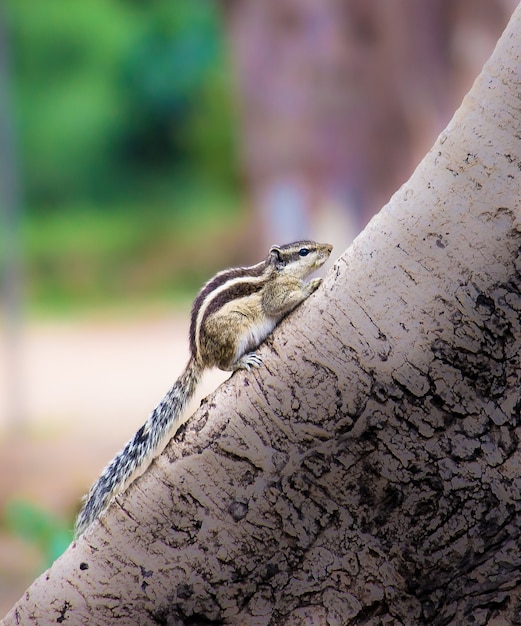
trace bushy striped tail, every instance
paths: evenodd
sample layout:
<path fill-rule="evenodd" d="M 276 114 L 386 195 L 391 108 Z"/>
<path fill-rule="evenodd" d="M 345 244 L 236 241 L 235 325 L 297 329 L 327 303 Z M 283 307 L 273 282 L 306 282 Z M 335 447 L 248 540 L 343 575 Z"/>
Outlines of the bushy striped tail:
<path fill-rule="evenodd" d="M 181 375 L 159 404 L 152 412 L 144 424 L 105 469 L 86 497 L 84 505 L 77 518 L 75 532 L 77 538 L 88 527 L 107 506 L 114 496 L 123 491 L 138 470 L 144 470 L 179 420 L 187 404 L 194 394 L 201 375 L 201 370 L 192 358 Z"/>

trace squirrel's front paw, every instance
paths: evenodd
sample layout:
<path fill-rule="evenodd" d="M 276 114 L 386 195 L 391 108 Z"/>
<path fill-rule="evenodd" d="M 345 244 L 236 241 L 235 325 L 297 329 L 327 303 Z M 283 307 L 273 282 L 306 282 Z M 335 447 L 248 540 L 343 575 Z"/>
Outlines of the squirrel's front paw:
<path fill-rule="evenodd" d="M 310 281 L 309 280 L 308 286 L 309 292 L 312 293 L 318 289 L 322 282 L 322 278 L 316 278 Z"/>

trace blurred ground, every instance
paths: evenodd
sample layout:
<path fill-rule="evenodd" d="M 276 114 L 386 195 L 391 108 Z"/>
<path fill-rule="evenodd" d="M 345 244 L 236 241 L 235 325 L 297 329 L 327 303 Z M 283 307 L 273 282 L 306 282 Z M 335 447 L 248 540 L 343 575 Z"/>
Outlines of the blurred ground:
<path fill-rule="evenodd" d="M 21 407 L 22 423 L 14 424 L 9 421 L 9 391 L 6 387 L 12 373 L 5 352 L 0 355 L 0 515 L 13 499 L 22 500 L 67 521 L 73 519 L 81 498 L 100 471 L 141 424 L 182 369 L 188 358 L 188 310 L 172 314 L 163 310 L 138 314 L 132 318 L 119 314 L 86 317 L 63 321 L 31 321 L 23 329 L 19 352 L 23 403 Z M 4 615 L 44 567 L 41 552 L 34 546 L 16 537 L 0 525 L 0 616 Z M 205 377 L 193 407 L 228 376 L 225 372 L 213 371 Z"/>

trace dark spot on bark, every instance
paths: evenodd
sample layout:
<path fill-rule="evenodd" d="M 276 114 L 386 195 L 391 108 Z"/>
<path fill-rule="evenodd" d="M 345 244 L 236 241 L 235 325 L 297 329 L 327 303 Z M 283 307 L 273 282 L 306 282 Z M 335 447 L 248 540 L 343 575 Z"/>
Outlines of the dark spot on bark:
<path fill-rule="evenodd" d="M 379 621 L 377 621 L 372 619 L 382 615 L 387 615 L 389 611 L 389 604 L 385 601 L 376 601 L 371 604 L 364 607 L 363 614 L 363 619 L 364 623 L 370 623 L 370 619 L 372 623 L 384 623 Z"/>
<path fill-rule="evenodd" d="M 435 407 L 438 408 L 442 408 L 446 405 L 445 404 L 444 400 L 438 395 L 434 393 L 430 399 L 431 404 Z"/>
<path fill-rule="evenodd" d="M 491 297 L 486 296 L 480 293 L 476 299 L 476 308 L 483 308 L 488 309 L 490 313 L 494 312 L 496 307 L 494 301 Z"/>
<path fill-rule="evenodd" d="M 388 354 L 384 352 L 378 352 L 378 356 L 382 362 L 386 362 L 388 359 Z"/>
<path fill-rule="evenodd" d="M 255 473 L 249 470 L 248 470 L 244 472 L 241 477 L 240 482 L 242 485 L 249 485 L 253 483 L 255 479 L 256 475 Z"/>
<path fill-rule="evenodd" d="M 388 399 L 388 395 L 387 390 L 384 385 L 379 382 L 375 382 L 371 391 L 371 395 L 377 402 L 381 403 L 385 403 Z"/>
<path fill-rule="evenodd" d="M 374 504 L 374 490 L 371 484 L 365 484 L 361 483 L 359 486 L 359 490 L 361 502 L 367 506 L 372 507 Z"/>
<path fill-rule="evenodd" d="M 151 570 L 147 570 L 142 566 L 140 566 L 141 574 L 142 577 L 144 578 L 148 578 L 152 576 L 154 572 Z"/>
<path fill-rule="evenodd" d="M 312 452 L 302 463 L 303 467 L 307 468 L 315 478 L 319 478 L 323 475 L 330 470 L 330 460 L 325 458 L 324 455 L 317 452 Z"/>
<path fill-rule="evenodd" d="M 233 520 L 237 522 L 241 520 L 247 515 L 248 511 L 248 501 L 244 499 L 233 500 L 230 505 L 228 510 L 233 519 Z"/>
<path fill-rule="evenodd" d="M 387 485 L 381 504 L 385 513 L 390 513 L 395 509 L 400 506 L 403 501 L 403 493 L 398 489 L 392 485 Z"/>
<path fill-rule="evenodd" d="M 83 571 L 89 569 L 89 565 L 87 563 L 83 562 L 81 562 L 79 568 Z"/>
<path fill-rule="evenodd" d="M 182 599 L 187 599 L 191 597 L 193 593 L 193 589 L 192 585 L 188 584 L 180 584 L 177 588 L 177 596 Z"/>
<path fill-rule="evenodd" d="M 376 428 L 367 428 L 359 437 L 359 443 L 368 443 L 372 445 L 376 448 L 378 444 L 378 433 Z"/>
<path fill-rule="evenodd" d="M 444 491 L 444 482 L 440 476 L 436 475 L 425 476 L 424 481 L 423 481 L 425 485 L 429 486 L 432 490 L 440 494 Z"/>
<path fill-rule="evenodd" d="M 278 565 L 275 563 L 268 563 L 266 570 L 265 579 L 267 580 L 278 574 L 280 570 Z"/>
<path fill-rule="evenodd" d="M 71 604 L 67 601 L 66 600 L 60 611 L 60 614 L 56 621 L 58 622 L 56 623 L 62 623 L 67 620 L 66 614 L 71 608 Z"/>
<path fill-rule="evenodd" d="M 434 514 L 437 509 L 436 503 L 433 499 L 421 502 L 417 504 L 412 515 L 413 518 L 421 518 L 419 517 L 431 518 Z"/>

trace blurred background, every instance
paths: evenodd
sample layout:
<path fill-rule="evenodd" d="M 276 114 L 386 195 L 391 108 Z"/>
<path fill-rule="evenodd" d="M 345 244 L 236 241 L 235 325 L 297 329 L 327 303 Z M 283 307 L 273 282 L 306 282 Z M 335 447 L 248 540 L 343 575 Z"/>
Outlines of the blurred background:
<path fill-rule="evenodd" d="M 188 356 L 189 305 L 200 285 L 222 267 L 258 262 L 271 244 L 307 237 L 333 242 L 337 257 L 408 176 L 460 104 L 518 3 L 514 0 L 278 0 L 193 0 L 189 2 L 121 0 L 75 3 L 64 0 L 3 0 L 0 11 L 0 615 L 4 614 L 30 584 L 67 546 L 80 500 L 102 468 L 142 422 L 180 372 Z M 211 374 L 199 398 L 227 376 Z"/>

